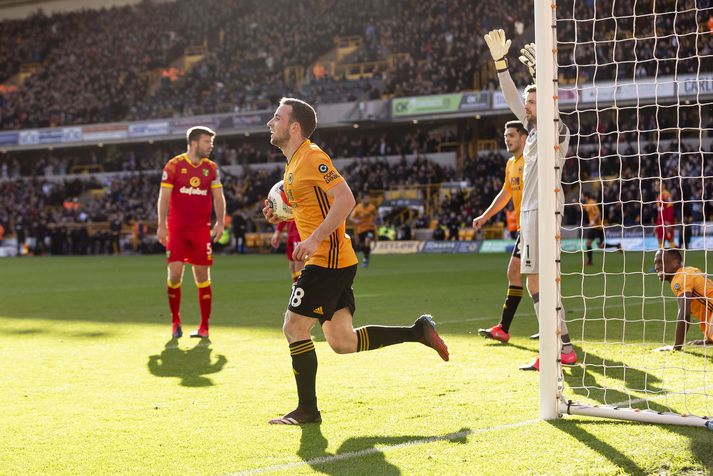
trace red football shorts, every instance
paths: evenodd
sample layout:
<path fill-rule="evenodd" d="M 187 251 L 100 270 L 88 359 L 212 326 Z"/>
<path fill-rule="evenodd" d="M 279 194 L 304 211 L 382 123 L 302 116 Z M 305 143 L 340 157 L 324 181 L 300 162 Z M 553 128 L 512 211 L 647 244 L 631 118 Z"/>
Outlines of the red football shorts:
<path fill-rule="evenodd" d="M 288 238 L 286 248 L 286 253 L 287 259 L 291 261 L 294 260 L 293 255 L 294 250 L 297 245 L 300 242 L 297 242 L 293 241 Z"/>
<path fill-rule="evenodd" d="M 169 229 L 169 235 L 166 250 L 167 258 L 167 262 L 174 262 L 178 261 L 195 265 L 204 266 L 208 266 L 212 265 L 212 251 L 211 232 L 209 227 L 203 229 L 189 230 L 177 230 L 173 231 Z"/>
<path fill-rule="evenodd" d="M 655 231 L 658 241 L 661 242 L 665 240 L 668 241 L 673 241 L 674 235 L 675 225 L 671 223 L 659 224 L 661 223 L 657 224 Z"/>

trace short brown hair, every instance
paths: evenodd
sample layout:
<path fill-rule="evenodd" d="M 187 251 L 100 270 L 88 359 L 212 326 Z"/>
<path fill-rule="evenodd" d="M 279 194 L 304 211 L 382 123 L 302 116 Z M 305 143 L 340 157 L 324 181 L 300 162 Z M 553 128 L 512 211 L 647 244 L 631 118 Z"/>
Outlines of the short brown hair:
<path fill-rule="evenodd" d="M 317 123 L 317 117 L 315 109 L 310 105 L 304 101 L 298 99 L 283 97 L 280 101 L 280 105 L 287 105 L 292 107 L 290 122 L 296 122 L 300 125 L 302 132 L 304 138 L 309 138 L 315 131 Z"/>
<path fill-rule="evenodd" d="M 528 135 L 528 133 L 523 124 L 521 121 L 513 120 L 512 121 L 508 121 L 505 125 L 505 129 L 512 128 L 516 129 L 520 135 Z"/>
<path fill-rule="evenodd" d="M 207 135 L 211 137 L 217 136 L 215 132 L 209 128 L 204 126 L 196 126 L 189 129 L 186 134 L 187 141 L 189 145 L 193 141 L 198 141 L 202 135 Z"/>
<path fill-rule="evenodd" d="M 525 88 L 524 93 L 526 95 L 531 92 L 536 92 L 536 84 L 530 84 Z"/>

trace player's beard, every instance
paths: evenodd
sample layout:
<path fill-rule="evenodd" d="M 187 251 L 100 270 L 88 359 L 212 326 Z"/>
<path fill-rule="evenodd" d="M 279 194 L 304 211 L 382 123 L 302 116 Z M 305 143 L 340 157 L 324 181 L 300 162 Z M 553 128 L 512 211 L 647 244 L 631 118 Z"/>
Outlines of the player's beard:
<path fill-rule="evenodd" d="M 284 134 L 280 135 L 278 131 L 274 131 L 270 139 L 271 144 L 279 148 L 283 148 L 289 141 L 289 135 L 285 130 Z"/>
<path fill-rule="evenodd" d="M 535 113 L 531 113 L 529 114 L 527 113 L 525 114 L 527 122 L 531 124 L 531 125 L 535 125 L 537 121 L 536 115 Z"/>

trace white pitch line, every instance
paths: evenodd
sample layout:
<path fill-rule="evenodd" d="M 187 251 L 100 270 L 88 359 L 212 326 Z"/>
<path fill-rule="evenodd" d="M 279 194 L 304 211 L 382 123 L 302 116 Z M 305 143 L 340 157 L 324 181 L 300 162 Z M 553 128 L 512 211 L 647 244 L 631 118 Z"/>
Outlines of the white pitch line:
<path fill-rule="evenodd" d="M 267 473 L 277 471 L 282 471 L 309 465 L 312 466 L 325 464 L 369 456 L 375 454 L 381 454 L 403 448 L 422 445 L 440 441 L 449 441 L 469 436 L 525 426 L 540 422 L 539 418 L 514 423 L 474 430 L 467 430 L 438 437 L 433 437 L 415 440 L 394 445 L 387 445 L 376 448 L 370 448 L 358 451 L 342 453 L 328 456 L 319 457 L 308 460 L 263 467 L 232 473 L 228 476 L 242 476 Z"/>

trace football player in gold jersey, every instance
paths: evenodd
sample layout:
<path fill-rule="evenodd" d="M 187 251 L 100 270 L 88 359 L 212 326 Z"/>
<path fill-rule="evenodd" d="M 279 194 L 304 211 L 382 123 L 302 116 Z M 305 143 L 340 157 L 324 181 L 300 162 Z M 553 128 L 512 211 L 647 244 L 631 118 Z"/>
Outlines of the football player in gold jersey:
<path fill-rule="evenodd" d="M 412 326 L 399 327 L 367 326 L 354 329 L 352 323 L 355 306 L 352 284 L 356 273 L 358 261 L 350 240 L 345 231 L 345 221 L 355 204 L 355 199 L 347 183 L 334 166 L 329 156 L 309 140 L 317 125 L 316 111 L 308 104 L 298 99 L 283 98 L 273 117 L 267 124 L 271 133 L 270 142 L 283 151 L 286 161 L 283 183 L 285 193 L 293 209 L 295 221 L 302 241 L 294 248 L 293 259 L 305 262 L 305 266 L 292 291 L 284 320 L 283 331 L 288 341 L 299 401 L 296 409 L 279 418 L 269 420 L 271 424 L 297 425 L 321 421 L 316 395 L 317 356 L 310 334 L 312 327 L 319 321 L 328 344 L 335 352 L 342 354 L 366 351 L 404 342 L 419 342 L 436 350 L 443 360 L 449 360 L 448 348 L 436 331 L 431 315 L 425 314 L 418 318 Z M 266 203 L 263 213 L 268 222 L 275 224 L 279 222 Z"/>
<path fill-rule="evenodd" d="M 669 282 L 672 290 L 678 299 L 678 314 L 674 344 L 654 349 L 660 351 L 682 350 L 689 325 L 692 321 L 691 316 L 695 317 L 699 322 L 699 326 L 705 339 L 690 341 L 686 345 L 713 345 L 713 283 L 699 268 L 684 266 L 681 254 L 677 249 L 659 249 L 655 255 L 654 266 L 660 280 Z"/>
<path fill-rule="evenodd" d="M 589 266 L 593 265 L 593 256 L 592 245 L 594 241 L 597 241 L 599 248 L 614 248 L 621 250 L 621 244 L 611 244 L 606 242 L 604 227 L 600 205 L 589 192 L 584 191 L 582 194 L 583 201 L 582 210 L 586 215 L 588 219 L 588 224 L 586 228 L 587 232 L 587 239 L 586 243 L 587 259 L 586 265 Z"/>
<path fill-rule="evenodd" d="M 362 263 L 362 267 L 368 267 L 369 263 L 371 244 L 375 237 L 375 221 L 377 214 L 377 209 L 375 205 L 371 203 L 367 194 L 363 194 L 359 203 L 355 207 L 350 216 L 351 221 L 355 223 L 355 227 L 358 239 L 357 245 L 361 250 L 364 256 Z"/>
<path fill-rule="evenodd" d="M 503 186 L 490 205 L 482 214 L 473 220 L 473 226 L 477 231 L 493 216 L 502 210 L 512 199 L 518 232 L 519 230 L 520 206 L 522 199 L 523 173 L 524 166 L 523 151 L 527 136 L 527 132 L 521 121 L 510 121 L 505 124 L 504 140 L 507 150 L 513 155 L 507 161 Z M 505 302 L 503 306 L 500 323 L 487 329 L 479 329 L 479 334 L 487 338 L 505 342 L 510 340 L 509 329 L 519 304 L 524 293 L 522 285 L 520 243 L 520 237 L 518 233 L 511 257 L 507 268 L 508 288 Z"/>

